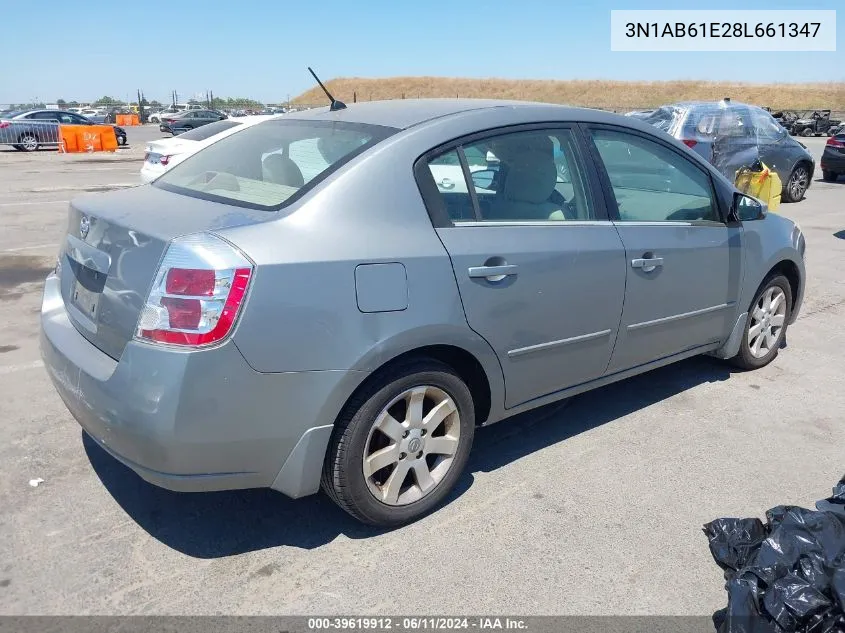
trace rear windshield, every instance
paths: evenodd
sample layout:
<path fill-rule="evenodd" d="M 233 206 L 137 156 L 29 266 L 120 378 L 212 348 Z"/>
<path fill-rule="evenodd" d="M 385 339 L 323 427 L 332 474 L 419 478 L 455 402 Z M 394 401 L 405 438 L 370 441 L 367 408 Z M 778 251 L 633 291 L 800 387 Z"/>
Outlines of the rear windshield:
<path fill-rule="evenodd" d="M 189 196 L 263 210 L 276 210 L 294 201 L 346 162 L 397 131 L 390 127 L 327 121 L 278 120 L 263 122 L 222 139 L 205 148 L 174 167 L 156 180 L 153 186 Z"/>
<path fill-rule="evenodd" d="M 684 109 L 674 106 L 663 106 L 643 116 L 639 117 L 643 121 L 652 125 L 658 129 L 671 134 L 677 120 L 681 118 L 684 112 Z"/>
<path fill-rule="evenodd" d="M 223 131 L 243 124 L 241 122 L 228 120 L 223 120 L 215 122 L 190 130 L 179 135 L 180 140 L 202 141 Z"/>

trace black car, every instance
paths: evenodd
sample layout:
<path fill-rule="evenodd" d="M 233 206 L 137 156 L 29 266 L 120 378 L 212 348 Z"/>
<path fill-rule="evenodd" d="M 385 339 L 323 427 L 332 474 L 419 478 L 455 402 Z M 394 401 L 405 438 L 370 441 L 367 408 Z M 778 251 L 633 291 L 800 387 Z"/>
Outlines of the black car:
<path fill-rule="evenodd" d="M 96 125 L 94 121 L 76 113 L 60 110 L 50 110 L 44 109 L 19 112 L 3 117 L 3 121 L 0 125 L 0 144 L 11 144 L 17 149 L 23 151 L 33 151 L 43 147 L 59 146 L 59 124 L 72 125 Z M 126 145 L 127 141 L 126 131 L 121 127 L 113 125 L 116 139 L 119 146 Z"/>
<path fill-rule="evenodd" d="M 160 129 L 163 132 L 167 132 L 175 135 L 201 126 L 228 118 L 224 113 L 213 110 L 189 110 L 184 112 L 166 116 L 161 120 Z"/>
<path fill-rule="evenodd" d="M 821 167 L 824 181 L 831 182 L 835 182 L 840 176 L 845 175 L 845 132 L 840 132 L 828 139 L 821 158 Z"/>

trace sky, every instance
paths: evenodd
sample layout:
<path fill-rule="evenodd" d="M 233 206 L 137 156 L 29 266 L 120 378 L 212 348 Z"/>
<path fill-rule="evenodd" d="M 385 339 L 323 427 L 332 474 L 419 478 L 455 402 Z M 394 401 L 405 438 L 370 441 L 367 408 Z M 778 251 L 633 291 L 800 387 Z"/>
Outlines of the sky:
<path fill-rule="evenodd" d="M 29 1 L 3 2 L 0 44 L 0 104 L 38 100 L 49 103 L 58 99 L 88 101 L 108 95 L 120 99 L 134 98 L 140 88 L 149 100 L 169 101 L 172 89 L 184 100 L 209 90 L 222 97 L 250 97 L 265 102 L 282 102 L 314 85 L 305 67 L 312 65 L 323 80 L 343 76 L 378 77 L 419 75 L 485 78 L 662 80 L 681 79 L 771 82 L 845 81 L 845 4 L 840 0 L 769 0 L 741 5 L 734 0 L 710 0 L 704 5 L 665 0 L 494 0 L 463 2 L 459 0 L 317 0 L 167 0 L 163 3 L 83 2 L 84 10 L 67 10 L 67 0 L 40 0 L 35 9 Z M 675 53 L 611 52 L 609 30 L 611 9 L 758 8 L 780 9 L 837 9 L 837 52 L 793 53 Z M 38 13 L 36 35 L 33 39 L 33 13 Z"/>

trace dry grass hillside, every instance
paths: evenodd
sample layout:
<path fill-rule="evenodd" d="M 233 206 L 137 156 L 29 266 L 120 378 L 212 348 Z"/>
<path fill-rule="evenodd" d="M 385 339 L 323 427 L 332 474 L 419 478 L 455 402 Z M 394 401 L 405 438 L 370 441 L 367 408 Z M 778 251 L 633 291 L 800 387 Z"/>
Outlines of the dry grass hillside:
<path fill-rule="evenodd" d="M 691 81 L 639 82 L 584 80 L 575 81 L 474 79 L 433 77 L 395 77 L 382 79 L 366 78 L 338 78 L 327 82 L 328 89 L 340 100 L 351 103 L 355 93 L 358 101 L 427 97 L 456 97 L 513 99 L 567 104 L 621 110 L 651 107 L 680 100 L 717 100 L 728 95 L 734 100 L 780 109 L 803 110 L 817 108 L 828 108 L 840 111 L 845 110 L 845 83 L 761 84 Z M 295 98 L 295 104 L 320 104 L 326 101 L 318 86 Z"/>

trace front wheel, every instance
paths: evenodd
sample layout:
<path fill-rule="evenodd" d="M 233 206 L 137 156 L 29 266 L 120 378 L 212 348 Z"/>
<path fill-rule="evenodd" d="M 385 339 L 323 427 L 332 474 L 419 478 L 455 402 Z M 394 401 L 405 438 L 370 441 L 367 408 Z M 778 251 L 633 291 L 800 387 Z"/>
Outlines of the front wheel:
<path fill-rule="evenodd" d="M 784 188 L 783 197 L 784 201 L 793 203 L 802 200 L 806 191 L 809 186 L 810 176 L 808 168 L 803 164 L 799 164 L 793 170 Z"/>
<path fill-rule="evenodd" d="M 441 503 L 455 485 L 467 462 L 474 434 L 475 416 L 472 397 L 466 384 L 449 366 L 431 359 L 413 359 L 385 372 L 349 402 L 338 419 L 325 461 L 321 483 L 324 491 L 343 509 L 362 522 L 383 527 L 398 526 L 422 517 Z"/>
<path fill-rule="evenodd" d="M 791 289 L 789 282 L 783 275 L 775 275 L 768 278 L 761 286 L 751 305 L 747 316 L 745 329 L 739 353 L 731 360 L 735 365 L 745 370 L 758 369 L 770 363 L 777 355 L 780 347 L 784 340 L 792 306 Z"/>
<path fill-rule="evenodd" d="M 801 129 L 800 135 L 803 137 L 809 137 L 814 135 L 814 132 L 812 128 L 808 127 L 807 127 L 802 130 Z"/>

